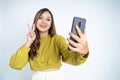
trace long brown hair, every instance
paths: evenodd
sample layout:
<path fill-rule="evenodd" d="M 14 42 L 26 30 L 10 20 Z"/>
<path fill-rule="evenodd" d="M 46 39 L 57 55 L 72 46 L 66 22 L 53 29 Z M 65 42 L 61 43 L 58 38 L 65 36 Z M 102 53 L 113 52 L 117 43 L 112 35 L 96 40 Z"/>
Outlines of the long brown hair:
<path fill-rule="evenodd" d="M 34 18 L 33 24 L 35 24 L 35 26 L 37 25 L 36 24 L 40 16 L 46 11 L 48 11 L 50 13 L 52 20 L 51 26 L 48 32 L 49 36 L 50 34 L 52 38 L 56 33 L 55 27 L 54 20 L 53 16 L 50 10 L 46 8 L 42 8 L 44 9 L 39 10 L 36 14 Z M 29 58 L 33 60 L 33 58 L 37 56 L 37 50 L 39 49 L 40 45 L 40 34 L 38 29 L 36 28 L 35 29 L 36 38 L 30 47 L 31 48 L 29 54 Z"/>

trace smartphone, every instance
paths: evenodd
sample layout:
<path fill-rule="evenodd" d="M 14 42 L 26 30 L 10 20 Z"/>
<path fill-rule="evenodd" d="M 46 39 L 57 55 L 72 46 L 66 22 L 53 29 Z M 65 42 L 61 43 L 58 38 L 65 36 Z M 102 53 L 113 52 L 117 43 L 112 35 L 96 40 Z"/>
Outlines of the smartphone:
<path fill-rule="evenodd" d="M 82 32 L 83 34 L 84 32 L 86 21 L 86 19 L 85 18 L 75 17 L 74 16 L 73 21 L 71 30 L 71 34 L 72 33 L 78 36 L 79 37 L 80 37 L 77 32 L 76 28 L 75 28 L 77 24 Z M 74 40 L 71 36 L 70 39 L 76 42 L 78 41 Z"/>

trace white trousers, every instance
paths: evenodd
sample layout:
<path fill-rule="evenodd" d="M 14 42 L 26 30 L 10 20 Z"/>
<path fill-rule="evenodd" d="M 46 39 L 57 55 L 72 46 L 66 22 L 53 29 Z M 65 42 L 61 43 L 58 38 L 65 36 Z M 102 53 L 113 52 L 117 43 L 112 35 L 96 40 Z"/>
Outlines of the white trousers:
<path fill-rule="evenodd" d="M 60 70 L 57 70 L 53 71 L 37 71 L 33 72 L 32 80 L 64 80 L 64 78 L 61 71 Z"/>

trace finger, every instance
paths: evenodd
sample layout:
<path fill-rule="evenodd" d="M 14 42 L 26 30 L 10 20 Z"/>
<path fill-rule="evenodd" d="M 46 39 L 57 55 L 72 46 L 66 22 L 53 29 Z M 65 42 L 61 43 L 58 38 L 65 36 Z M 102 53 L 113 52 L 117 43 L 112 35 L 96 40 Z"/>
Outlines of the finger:
<path fill-rule="evenodd" d="M 75 41 L 80 42 L 80 38 L 74 34 L 73 33 L 69 33 L 69 34 Z"/>
<path fill-rule="evenodd" d="M 81 39 L 84 40 L 85 43 L 87 40 L 87 36 L 86 35 L 87 33 L 86 28 L 85 28 L 83 36 Z"/>
<path fill-rule="evenodd" d="M 27 34 L 31 37 L 32 37 L 36 36 L 34 32 L 32 33 Z"/>
<path fill-rule="evenodd" d="M 33 36 L 36 36 L 35 32 L 33 30 Z"/>
<path fill-rule="evenodd" d="M 35 32 L 32 30 L 28 33 L 31 34 L 32 36 L 36 36 Z"/>
<path fill-rule="evenodd" d="M 28 36 L 32 37 L 32 34 L 30 33 L 28 33 Z"/>
<path fill-rule="evenodd" d="M 33 34 L 34 31 L 32 30 L 28 31 L 31 33 L 29 34 Z"/>
<path fill-rule="evenodd" d="M 77 26 L 79 25 L 76 25 L 76 29 L 79 36 L 82 37 L 83 35 L 83 34 L 79 27 Z"/>
<path fill-rule="evenodd" d="M 86 27 L 85 26 L 84 35 L 88 34 L 87 33 Z"/>
<path fill-rule="evenodd" d="M 75 48 L 70 45 L 68 45 L 69 49 L 73 51 L 77 51 L 77 48 Z"/>
<path fill-rule="evenodd" d="M 75 47 L 78 47 L 79 46 L 78 43 L 75 42 L 67 38 L 67 39 L 69 43 L 70 44 Z"/>
<path fill-rule="evenodd" d="M 33 24 L 32 29 L 32 31 L 35 31 L 35 24 Z"/>
<path fill-rule="evenodd" d="M 29 31 L 30 31 L 30 26 L 27 22 L 26 24 Z"/>

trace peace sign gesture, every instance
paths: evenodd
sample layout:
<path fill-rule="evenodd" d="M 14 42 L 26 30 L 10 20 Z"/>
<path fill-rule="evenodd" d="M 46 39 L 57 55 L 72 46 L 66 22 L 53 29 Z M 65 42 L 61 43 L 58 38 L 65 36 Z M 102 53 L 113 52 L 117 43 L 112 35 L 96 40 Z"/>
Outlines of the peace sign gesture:
<path fill-rule="evenodd" d="M 28 23 L 27 22 L 27 26 L 29 30 L 29 31 L 27 35 L 27 41 L 25 45 L 28 47 L 32 46 L 31 45 L 34 41 L 36 37 L 35 30 L 35 24 L 33 24 L 32 29 Z"/>

